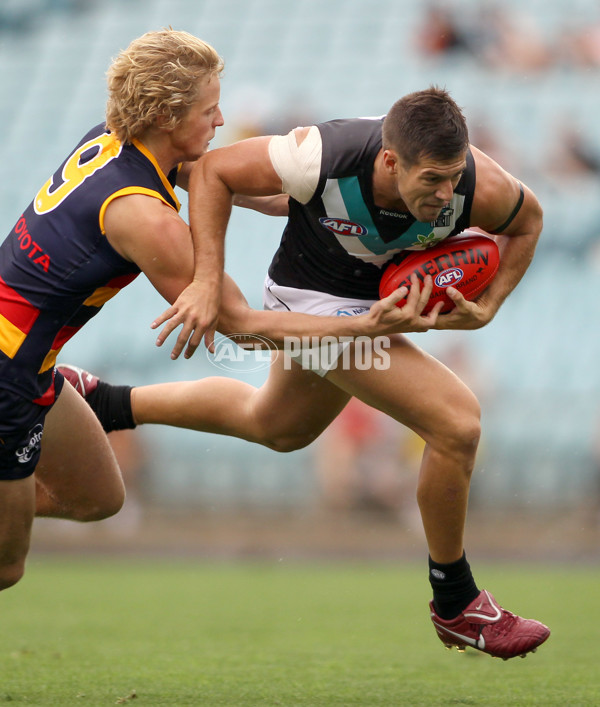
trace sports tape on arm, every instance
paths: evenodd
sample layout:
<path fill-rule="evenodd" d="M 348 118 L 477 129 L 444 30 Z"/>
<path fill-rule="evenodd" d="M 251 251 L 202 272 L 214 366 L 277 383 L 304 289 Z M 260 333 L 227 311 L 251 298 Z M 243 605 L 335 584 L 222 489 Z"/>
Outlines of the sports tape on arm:
<path fill-rule="evenodd" d="M 281 180 L 283 191 L 291 196 L 302 204 L 308 203 L 314 194 L 319 181 L 322 151 L 322 145 L 320 132 L 316 126 L 312 126 L 303 141 L 298 145 L 294 129 L 286 135 L 273 136 L 269 144 L 269 154 L 274 168 Z"/>

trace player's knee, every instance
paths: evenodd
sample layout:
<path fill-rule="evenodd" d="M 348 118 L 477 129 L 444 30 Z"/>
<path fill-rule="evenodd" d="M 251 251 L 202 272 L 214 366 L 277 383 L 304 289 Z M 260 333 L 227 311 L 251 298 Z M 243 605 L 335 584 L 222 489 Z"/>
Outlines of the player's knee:
<path fill-rule="evenodd" d="M 468 450 L 477 448 L 481 434 L 481 426 L 479 410 L 477 406 L 477 410 L 473 410 L 464 412 L 455 419 L 453 426 L 453 436 L 459 446 L 464 447 Z"/>
<path fill-rule="evenodd" d="M 83 523 L 101 521 L 113 516 L 119 512 L 124 504 L 125 498 L 124 490 L 116 490 L 111 493 L 106 495 L 101 499 L 91 499 L 79 506 L 72 515 L 73 520 Z"/>
<path fill-rule="evenodd" d="M 22 561 L 13 562 L 0 565 L 0 591 L 11 587 L 14 585 L 23 577 L 25 569 L 25 560 L 20 560 Z"/>
<path fill-rule="evenodd" d="M 123 503 L 118 504 L 108 505 L 93 507 L 85 510 L 77 520 L 81 522 L 95 522 L 107 519 L 117 514 L 121 510 Z"/>
<path fill-rule="evenodd" d="M 478 446 L 481 433 L 480 406 L 474 395 L 464 397 L 462 405 L 450 407 L 444 416 L 445 424 L 434 432 L 434 437 L 437 437 L 438 445 L 445 447 L 450 451 L 467 456 L 474 456 Z"/>

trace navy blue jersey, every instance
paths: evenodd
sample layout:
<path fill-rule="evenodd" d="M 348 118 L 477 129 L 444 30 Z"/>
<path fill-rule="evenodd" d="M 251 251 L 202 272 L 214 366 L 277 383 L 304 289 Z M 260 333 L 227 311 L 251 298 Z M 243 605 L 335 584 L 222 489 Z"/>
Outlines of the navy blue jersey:
<path fill-rule="evenodd" d="M 471 151 L 467 155 L 467 167 L 455 189 L 453 197 L 434 223 L 419 222 L 409 213 L 383 209 L 375 205 L 372 188 L 374 162 L 382 146 L 382 118 L 334 120 L 317 125 L 322 141 L 322 156 L 319 182 L 315 193 L 305 206 L 290 196 L 289 218 L 279 247 L 269 269 L 269 275 L 279 285 L 314 290 L 345 297 L 377 300 L 382 268 L 394 255 L 406 250 L 423 249 L 468 228 L 475 183 L 475 166 Z"/>
<path fill-rule="evenodd" d="M 107 241 L 104 230 L 104 215 L 109 202 L 126 194 L 147 194 L 178 210 L 179 204 L 174 192 L 176 169 L 166 178 L 154 158 L 141 143 L 123 144 L 101 124 L 90 130 L 55 173 L 44 185 L 24 212 L 0 247 L 0 387 L 43 405 L 52 404 L 55 398 L 53 369 L 59 350 L 107 301 L 140 273 L 138 266 L 121 257 Z"/>

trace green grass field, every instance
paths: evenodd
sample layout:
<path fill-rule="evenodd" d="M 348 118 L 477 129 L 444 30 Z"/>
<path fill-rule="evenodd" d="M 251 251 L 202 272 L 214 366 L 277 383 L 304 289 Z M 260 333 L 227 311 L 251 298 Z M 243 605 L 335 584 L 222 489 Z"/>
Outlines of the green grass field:
<path fill-rule="evenodd" d="M 372 564 L 207 564 L 200 561 L 90 559 L 86 561 L 33 557 L 23 582 L 0 596 L 0 703 L 36 705 L 195 705 L 244 707 L 252 705 L 371 706 L 495 705 L 600 706 L 600 650 L 597 590 L 600 570 L 572 567 L 477 566 L 477 582 L 494 592 L 499 601 L 515 611 L 544 620 L 554 630 L 549 642 L 534 655 L 505 662 L 473 651 L 462 654 L 444 649 L 431 627 L 427 609 L 429 591 L 424 567 Z"/>

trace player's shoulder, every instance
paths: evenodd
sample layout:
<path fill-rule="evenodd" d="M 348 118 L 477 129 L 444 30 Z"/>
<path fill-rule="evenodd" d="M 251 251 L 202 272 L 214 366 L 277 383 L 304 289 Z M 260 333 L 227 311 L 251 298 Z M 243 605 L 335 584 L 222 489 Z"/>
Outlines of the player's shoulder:
<path fill-rule="evenodd" d="M 137 254 L 143 251 L 157 251 L 157 243 L 166 248 L 173 247 L 181 240 L 189 239 L 189 228 L 175 210 L 153 196 L 141 193 L 130 193 L 110 201 L 106 209 L 102 224 L 103 231 L 114 249 L 123 257 L 137 263 Z"/>
<path fill-rule="evenodd" d="M 474 161 L 476 178 L 476 191 L 481 199 L 484 194 L 486 199 L 491 198 L 504 191 L 517 189 L 517 180 L 494 159 L 481 150 L 471 144 L 470 149 Z"/>
<path fill-rule="evenodd" d="M 364 139 L 372 136 L 381 139 L 381 134 L 384 116 L 376 117 L 341 118 L 329 120 L 316 125 L 321 134 L 331 137 L 341 136 L 346 139 Z"/>
<path fill-rule="evenodd" d="M 321 133 L 322 143 L 322 168 L 332 176 L 338 176 L 347 173 L 354 173 L 363 169 L 367 163 L 371 163 L 381 148 L 382 142 L 382 131 L 383 117 L 369 118 L 336 119 L 316 125 Z"/>
<path fill-rule="evenodd" d="M 539 209 L 539 204 L 533 194 L 516 178 L 491 157 L 475 147 L 471 146 L 476 168 L 476 185 L 473 202 L 471 223 L 480 227 L 489 232 L 497 232 L 510 216 L 511 222 L 518 211 L 534 213 Z"/>
<path fill-rule="evenodd" d="M 110 131 L 107 128 L 104 122 L 102 122 L 95 125 L 86 132 L 77 143 L 72 152 L 78 152 L 83 147 L 88 144 L 96 141 L 99 139 L 105 139 L 110 135 Z"/>
<path fill-rule="evenodd" d="M 106 205 L 105 216 L 105 221 L 116 221 L 122 223 L 127 223 L 134 228 L 142 223 L 159 231 L 170 228 L 170 224 L 180 222 L 181 218 L 176 210 L 172 208 L 152 193 L 137 192 L 133 190 L 129 193 L 125 193 L 112 200 Z"/>

